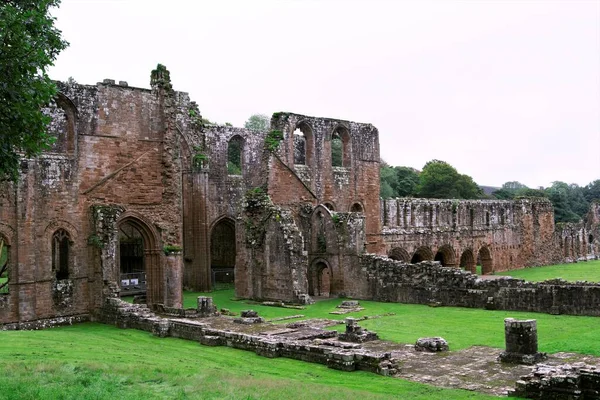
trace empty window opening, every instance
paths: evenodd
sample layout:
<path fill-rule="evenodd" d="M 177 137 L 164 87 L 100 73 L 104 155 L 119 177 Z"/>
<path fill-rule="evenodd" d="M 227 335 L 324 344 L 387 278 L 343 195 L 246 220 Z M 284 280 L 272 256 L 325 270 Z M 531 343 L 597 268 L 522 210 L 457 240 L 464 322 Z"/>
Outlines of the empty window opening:
<path fill-rule="evenodd" d="M 211 243 L 210 247 L 211 255 L 211 268 L 213 288 L 217 289 L 232 288 L 235 282 L 236 247 L 235 228 L 235 223 L 231 219 L 225 218 L 218 222 L 214 227 L 211 234 Z"/>
<path fill-rule="evenodd" d="M 68 232 L 63 229 L 60 229 L 54 233 L 52 241 L 52 270 L 57 280 L 69 279 L 69 273 L 70 239 Z"/>
<path fill-rule="evenodd" d="M 363 208 L 362 208 L 361 204 L 357 203 L 354 203 L 352 206 L 350 211 L 353 212 L 363 212 Z"/>
<path fill-rule="evenodd" d="M 9 250 L 5 240 L 0 237 L 0 294 L 5 294 L 9 293 Z"/>
<path fill-rule="evenodd" d="M 470 225 L 472 229 L 474 226 L 474 218 L 475 220 L 474 214 L 474 210 L 472 209 L 469 210 L 470 216 Z"/>
<path fill-rule="evenodd" d="M 486 222 L 486 226 L 489 227 L 490 225 L 490 213 L 486 211 L 485 218 Z"/>
<path fill-rule="evenodd" d="M 132 224 L 128 222 L 124 222 L 119 227 L 119 253 L 120 279 L 121 295 L 129 295 L 142 294 L 146 292 L 146 276 L 144 254 L 145 246 L 141 232 Z"/>
<path fill-rule="evenodd" d="M 307 145 L 305 136 L 301 129 L 297 128 L 294 132 L 293 136 L 294 142 L 294 164 L 299 165 L 307 165 L 306 158 L 306 149 Z"/>
<path fill-rule="evenodd" d="M 243 139 L 239 136 L 234 136 L 229 142 L 227 152 L 228 157 L 227 162 L 227 169 L 229 175 L 242 175 L 242 165 Z"/>
<path fill-rule="evenodd" d="M 331 152 L 332 166 L 339 167 L 343 166 L 343 144 L 342 140 L 340 136 L 337 132 L 334 132 L 332 136 L 331 145 Z"/>

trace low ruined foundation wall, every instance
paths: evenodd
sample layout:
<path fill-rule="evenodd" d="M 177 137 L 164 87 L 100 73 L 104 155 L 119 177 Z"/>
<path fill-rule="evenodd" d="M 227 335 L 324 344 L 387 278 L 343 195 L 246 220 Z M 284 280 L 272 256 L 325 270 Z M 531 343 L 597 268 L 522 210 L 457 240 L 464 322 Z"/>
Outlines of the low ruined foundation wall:
<path fill-rule="evenodd" d="M 38 330 L 60 326 L 71 325 L 91 321 L 90 315 L 84 314 L 85 315 L 70 316 L 36 320 L 32 321 L 21 322 L 2 324 L 0 324 L 0 331 L 7 330 Z"/>
<path fill-rule="evenodd" d="M 508 277 L 489 280 L 478 279 L 477 275 L 455 268 L 441 267 L 437 262 L 425 262 L 417 264 L 407 264 L 384 257 L 368 254 L 361 257 L 360 265 L 352 267 L 353 285 L 347 292 L 348 296 L 359 299 L 402 303 L 425 304 L 518 311 L 526 311 L 556 314 L 600 316 L 600 284 L 584 282 L 570 283 L 560 280 L 554 280 L 536 283 Z"/>
<path fill-rule="evenodd" d="M 391 353 L 371 352 L 348 343 L 348 348 L 340 347 L 334 347 L 326 345 L 327 339 L 337 336 L 337 331 L 323 331 L 316 335 L 311 335 L 311 340 L 288 340 L 271 336 L 266 336 L 237 332 L 225 329 L 216 329 L 203 322 L 201 318 L 193 320 L 172 319 L 158 316 L 149 310 L 146 306 L 129 304 L 115 298 L 107 300 L 98 314 L 99 321 L 122 328 L 136 329 L 146 331 L 160 337 L 172 337 L 197 341 L 204 345 L 215 346 L 225 346 L 248 351 L 252 351 L 261 356 L 271 358 L 282 357 L 326 365 L 330 368 L 346 371 L 363 370 L 387 376 L 395 373 L 396 367 L 391 360 Z M 323 345 L 313 342 L 315 338 L 323 340 Z"/>

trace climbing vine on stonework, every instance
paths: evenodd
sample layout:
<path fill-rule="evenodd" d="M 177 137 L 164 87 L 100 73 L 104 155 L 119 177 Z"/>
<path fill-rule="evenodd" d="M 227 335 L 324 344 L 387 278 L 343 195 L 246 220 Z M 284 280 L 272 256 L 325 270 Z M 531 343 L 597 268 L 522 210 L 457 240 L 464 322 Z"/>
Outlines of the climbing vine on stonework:
<path fill-rule="evenodd" d="M 283 139 L 283 132 L 278 130 L 271 130 L 267 135 L 265 139 L 265 148 L 271 152 L 275 152 L 279 147 L 281 142 Z"/>

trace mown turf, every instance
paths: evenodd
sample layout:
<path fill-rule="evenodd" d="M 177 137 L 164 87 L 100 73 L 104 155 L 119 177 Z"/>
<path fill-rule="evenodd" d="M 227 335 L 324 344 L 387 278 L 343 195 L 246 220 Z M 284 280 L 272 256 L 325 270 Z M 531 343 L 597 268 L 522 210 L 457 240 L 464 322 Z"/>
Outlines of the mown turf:
<path fill-rule="evenodd" d="M 503 275 L 531 281 L 541 281 L 550 279 L 561 278 L 571 282 L 579 281 L 600 282 L 600 260 L 590 260 L 592 261 L 564 264 L 548 266 L 527 268 L 496 273 L 496 275 Z"/>
<path fill-rule="evenodd" d="M 540 351 L 548 352 L 569 351 L 600 356 L 600 348 L 597 344 L 597 329 L 599 321 L 598 317 L 584 317 L 508 311 L 493 311 L 453 307 L 430 307 L 422 305 L 360 301 L 365 310 L 360 312 L 343 315 L 328 314 L 336 309 L 343 299 L 331 299 L 320 301 L 301 310 L 265 306 L 251 302 L 231 300 L 235 297 L 233 290 L 208 293 L 200 293 L 186 292 L 184 296 L 185 307 L 194 307 L 198 295 L 212 296 L 215 303 L 219 308 L 227 308 L 237 313 L 245 309 L 255 309 L 266 319 L 301 314 L 308 318 L 318 318 L 343 319 L 347 316 L 355 317 L 381 315 L 391 313 L 395 315 L 360 322 L 361 326 L 377 332 L 382 339 L 405 343 L 413 343 L 420 337 L 441 336 L 448 340 L 451 350 L 459 350 L 475 345 L 482 345 L 500 348 L 504 347 L 504 319 L 510 317 L 521 319 L 537 319 Z"/>
<path fill-rule="evenodd" d="M 75 326 L 36 331 L 0 332 L 0 397 L 8 399 L 329 399 L 385 399 L 389 398 L 432 399 L 484 399 L 490 396 L 459 390 L 448 390 L 392 378 L 388 378 L 365 372 L 346 373 L 329 369 L 321 365 L 286 359 L 266 359 L 249 352 L 222 347 L 205 347 L 194 342 L 171 338 L 161 339 L 144 332 L 133 330 L 120 330 L 110 326 L 89 323 Z"/>

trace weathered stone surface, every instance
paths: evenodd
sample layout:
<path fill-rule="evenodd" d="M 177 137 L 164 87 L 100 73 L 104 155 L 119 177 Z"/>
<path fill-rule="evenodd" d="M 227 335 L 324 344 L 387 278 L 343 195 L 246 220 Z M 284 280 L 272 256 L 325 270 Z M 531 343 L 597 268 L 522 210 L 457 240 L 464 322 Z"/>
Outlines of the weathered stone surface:
<path fill-rule="evenodd" d="M 508 318 L 504 320 L 505 326 L 505 336 L 506 350 L 500 354 L 499 358 L 502 362 L 528 364 L 535 364 L 547 358 L 547 354 L 538 352 L 537 328 L 537 324 L 536 320 L 517 320 L 512 318 Z"/>
<path fill-rule="evenodd" d="M 435 352 L 448 351 L 449 347 L 447 342 L 444 338 L 440 337 L 432 337 L 428 338 L 420 338 L 416 341 L 415 346 L 415 351 L 422 351 Z"/>
<path fill-rule="evenodd" d="M 515 389 L 509 392 L 509 396 L 514 397 L 537 399 L 553 399 L 557 400 L 596 399 L 600 398 L 600 371 L 597 366 L 591 366 L 580 363 L 576 365 L 571 365 L 567 364 L 558 366 L 553 366 L 540 364 L 536 366 L 533 372 L 522 377 L 516 382 Z"/>
<path fill-rule="evenodd" d="M 594 203 L 584 223 L 554 227 L 552 205 L 546 200 L 522 199 L 510 202 L 415 199 L 379 200 L 379 134 L 374 125 L 284 112 L 273 114 L 270 131 L 256 131 L 228 126 L 205 125 L 198 108 L 187 93 L 174 91 L 166 67 L 153 70 L 150 90 L 128 86 L 126 82 L 107 79 L 95 85 L 59 82 L 57 99 L 44 111 L 51 117 L 49 133 L 57 138 L 51 149 L 35 159 L 23 159 L 19 183 L 0 182 L 0 235 L 9 253 L 8 293 L 0 293 L 0 324 L 15 324 L 59 318 L 73 318 L 101 312 L 107 298 L 117 298 L 126 285 L 146 291 L 145 303 L 170 315 L 193 317 L 191 310 L 180 311 L 183 287 L 209 292 L 216 283 L 234 283 L 237 297 L 308 305 L 319 297 L 347 296 L 364 299 L 598 316 L 599 285 L 556 282 L 531 284 L 516 280 L 482 283 L 473 277 L 443 270 L 444 266 L 474 270 L 478 256 L 482 261 L 484 273 L 565 260 L 586 260 L 600 255 L 600 205 Z M 128 226 L 136 231 L 143 246 L 127 256 L 120 239 Z M 141 276 L 121 279 L 122 267 L 135 252 Z M 419 264 L 420 272 L 401 263 L 437 260 L 442 265 Z M 342 146 L 339 159 L 333 156 L 334 141 Z M 395 263 L 366 252 L 390 255 Z M 212 309 L 195 313 L 212 316 Z"/>

